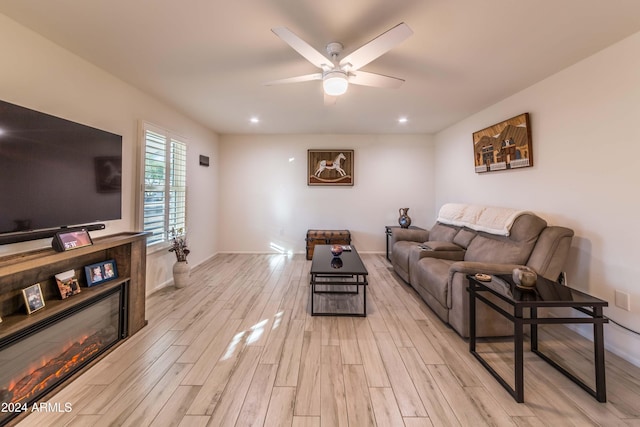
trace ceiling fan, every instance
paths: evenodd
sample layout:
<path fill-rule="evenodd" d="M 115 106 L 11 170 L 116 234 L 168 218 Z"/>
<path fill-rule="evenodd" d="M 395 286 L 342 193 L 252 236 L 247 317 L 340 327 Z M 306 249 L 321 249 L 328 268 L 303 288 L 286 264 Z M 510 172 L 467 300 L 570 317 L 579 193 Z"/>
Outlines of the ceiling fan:
<path fill-rule="evenodd" d="M 414 33 L 409 26 L 403 22 L 388 30 L 348 55 L 338 59 L 343 49 L 343 44 L 336 42 L 327 43 L 326 49 L 328 57 L 318 51 L 287 28 L 283 27 L 272 28 L 272 32 L 279 37 L 311 63 L 322 70 L 322 72 L 266 82 L 265 85 L 271 85 L 302 82 L 316 80 L 322 80 L 323 84 L 325 105 L 335 104 L 337 97 L 345 93 L 349 84 L 388 88 L 397 88 L 403 83 L 403 79 L 359 70 L 360 69 L 401 43 Z"/>

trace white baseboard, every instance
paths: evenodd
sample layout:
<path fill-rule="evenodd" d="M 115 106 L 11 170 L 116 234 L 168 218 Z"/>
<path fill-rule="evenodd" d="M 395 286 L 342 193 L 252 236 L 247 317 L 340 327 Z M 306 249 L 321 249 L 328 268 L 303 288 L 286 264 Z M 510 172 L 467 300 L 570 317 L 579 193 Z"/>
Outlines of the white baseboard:
<path fill-rule="evenodd" d="M 221 253 L 219 252 L 217 252 L 213 254 L 197 263 L 192 265 L 192 268 L 195 268 L 206 262 L 207 262 L 212 259 L 219 254 Z"/>

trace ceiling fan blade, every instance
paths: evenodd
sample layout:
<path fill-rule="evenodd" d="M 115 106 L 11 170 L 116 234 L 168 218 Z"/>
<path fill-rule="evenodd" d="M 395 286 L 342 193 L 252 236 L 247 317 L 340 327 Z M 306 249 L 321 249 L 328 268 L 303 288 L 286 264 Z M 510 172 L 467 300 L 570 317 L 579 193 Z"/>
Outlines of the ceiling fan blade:
<path fill-rule="evenodd" d="M 323 69 L 332 69 L 334 66 L 331 60 L 326 57 L 310 45 L 295 34 L 285 27 L 277 27 L 270 30 L 274 33 L 306 59 L 317 67 Z"/>
<path fill-rule="evenodd" d="M 395 89 L 401 86 L 406 81 L 403 79 L 369 72 L 357 71 L 349 75 L 349 83 L 359 85 L 378 87 Z"/>
<path fill-rule="evenodd" d="M 364 66 L 390 50 L 411 36 L 413 32 L 408 25 L 402 22 L 369 42 L 356 50 L 342 59 L 338 64 L 344 69 L 346 65 L 348 71 L 356 70 Z"/>
<path fill-rule="evenodd" d="M 303 82 L 317 80 L 322 80 L 322 73 L 316 73 L 294 77 L 276 80 L 269 81 L 262 84 L 268 86 L 273 85 L 293 83 Z"/>
<path fill-rule="evenodd" d="M 337 101 L 337 97 L 336 96 L 332 96 L 325 93 L 324 94 L 324 104 L 325 106 L 334 105 L 336 102 Z"/>

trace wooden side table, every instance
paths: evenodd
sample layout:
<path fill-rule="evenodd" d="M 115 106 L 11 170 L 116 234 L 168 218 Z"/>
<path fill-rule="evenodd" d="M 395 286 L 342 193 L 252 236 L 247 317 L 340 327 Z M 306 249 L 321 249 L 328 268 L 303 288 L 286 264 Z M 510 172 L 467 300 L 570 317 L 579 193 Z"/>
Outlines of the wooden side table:
<path fill-rule="evenodd" d="M 393 229 L 400 229 L 403 227 L 397 226 L 385 226 L 386 242 L 386 257 L 389 262 L 391 261 L 390 258 L 390 249 L 389 245 L 390 237 L 391 237 L 393 233 Z M 409 226 L 408 229 L 421 230 L 426 231 L 426 229 L 420 227 L 414 226 Z"/>

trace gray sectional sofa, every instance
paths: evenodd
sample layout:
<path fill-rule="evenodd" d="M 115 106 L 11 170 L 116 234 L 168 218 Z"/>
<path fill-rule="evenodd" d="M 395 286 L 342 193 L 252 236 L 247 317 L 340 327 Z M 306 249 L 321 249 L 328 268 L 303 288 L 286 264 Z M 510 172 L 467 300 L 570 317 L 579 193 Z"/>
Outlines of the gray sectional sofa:
<path fill-rule="evenodd" d="M 528 266 L 544 277 L 555 281 L 563 269 L 574 232 L 569 228 L 547 225 L 546 221 L 532 213 L 499 208 L 471 205 L 447 204 L 441 208 L 438 220 L 431 230 L 393 229 L 391 261 L 395 272 L 415 289 L 430 308 L 463 337 L 469 337 L 467 274 L 483 273 L 490 274 L 510 274 L 515 267 Z M 477 309 L 477 336 L 507 336 L 513 334 L 513 325 L 494 311 L 479 303 Z"/>

